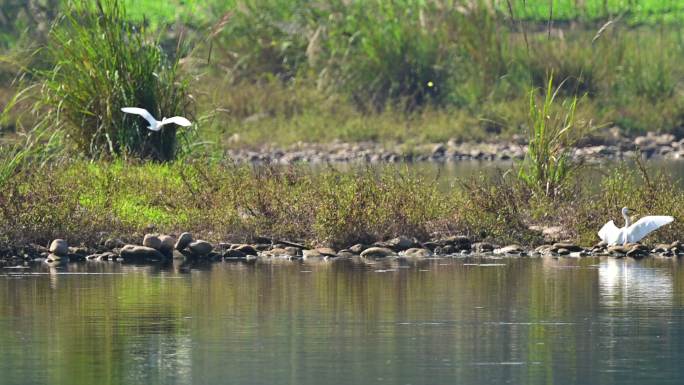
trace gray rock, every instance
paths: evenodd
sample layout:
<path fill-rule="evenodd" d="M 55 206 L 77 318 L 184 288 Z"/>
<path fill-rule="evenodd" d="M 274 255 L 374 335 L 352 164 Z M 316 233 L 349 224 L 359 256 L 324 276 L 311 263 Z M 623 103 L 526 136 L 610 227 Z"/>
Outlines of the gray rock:
<path fill-rule="evenodd" d="M 288 246 L 284 248 L 286 250 L 287 254 L 293 257 L 301 256 L 302 254 L 302 249 L 298 247 L 290 246 Z"/>
<path fill-rule="evenodd" d="M 51 242 L 49 249 L 49 252 L 55 255 L 60 256 L 66 256 L 69 252 L 68 244 L 66 240 L 62 239 L 56 239 Z"/>
<path fill-rule="evenodd" d="M 424 248 L 411 248 L 402 252 L 401 255 L 412 258 L 425 258 L 430 257 L 434 254 L 428 249 Z"/>
<path fill-rule="evenodd" d="M 169 254 L 173 251 L 176 241 L 175 237 L 174 237 L 170 235 L 162 235 L 158 237 L 160 238 L 161 244 L 159 248 L 159 250 L 165 253 L 169 253 Z"/>
<path fill-rule="evenodd" d="M 456 246 L 460 249 L 464 248 L 465 247 L 470 248 L 471 244 L 471 243 L 470 239 L 466 236 L 462 235 L 453 235 L 455 236 L 451 236 L 444 239 L 443 242 L 449 244 Z"/>
<path fill-rule="evenodd" d="M 233 249 L 238 250 L 248 255 L 251 255 L 256 256 L 257 254 L 257 249 L 251 245 L 245 244 L 237 246 Z"/>
<path fill-rule="evenodd" d="M 192 234 L 191 234 L 187 232 L 183 232 L 179 237 L 174 247 L 176 250 L 181 251 L 185 249 L 193 240 Z"/>
<path fill-rule="evenodd" d="M 337 252 L 331 248 L 323 247 L 314 249 L 322 255 L 328 257 L 335 257 L 337 256 Z"/>
<path fill-rule="evenodd" d="M 667 251 L 661 252 L 657 254 L 660 257 L 670 258 L 674 256 L 674 253 L 672 251 L 668 250 Z"/>
<path fill-rule="evenodd" d="M 271 255 L 276 256 L 291 256 L 289 252 L 284 248 L 274 248 L 270 250 L 267 252 Z"/>
<path fill-rule="evenodd" d="M 246 254 L 241 251 L 234 249 L 228 249 L 230 250 L 225 250 L 223 253 L 223 258 L 228 261 L 243 261 L 247 259 L 247 254 Z"/>
<path fill-rule="evenodd" d="M 642 258 L 648 256 L 649 252 L 640 248 L 634 247 L 633 246 L 626 254 L 627 257 L 629 257 L 637 259 Z"/>
<path fill-rule="evenodd" d="M 206 241 L 202 240 L 198 240 L 190 243 L 187 247 L 194 256 L 200 257 L 208 255 L 213 249 L 213 245 Z"/>
<path fill-rule="evenodd" d="M 413 247 L 418 243 L 411 239 L 404 236 L 400 236 L 390 240 L 385 243 L 387 247 L 395 251 L 401 251 L 406 250 Z"/>
<path fill-rule="evenodd" d="M 396 255 L 394 251 L 388 248 L 378 247 L 371 247 L 366 249 L 361 253 L 361 257 L 370 258 L 382 258 L 390 256 Z"/>
<path fill-rule="evenodd" d="M 524 249 L 520 246 L 516 244 L 512 244 L 501 248 L 495 249 L 493 251 L 494 254 L 500 255 L 504 254 L 511 255 L 521 254 L 524 253 Z"/>
<path fill-rule="evenodd" d="M 117 259 L 117 255 L 115 253 L 111 252 L 105 252 L 101 254 L 100 255 L 98 259 L 98 260 L 109 261 L 114 261 Z"/>
<path fill-rule="evenodd" d="M 350 259 L 356 255 L 357 254 L 355 254 L 349 250 L 345 249 L 342 250 L 341 250 L 337 253 L 337 257 L 340 258 L 346 259 Z"/>
<path fill-rule="evenodd" d="M 558 249 L 565 249 L 569 251 L 570 252 L 575 252 L 580 251 L 583 249 L 581 247 L 569 242 L 558 242 L 553 244 L 553 248 Z"/>
<path fill-rule="evenodd" d="M 259 243 L 252 246 L 258 251 L 266 251 L 270 249 L 271 249 L 272 245 L 270 244 Z"/>
<path fill-rule="evenodd" d="M 104 243 L 104 247 L 108 250 L 112 250 L 116 248 L 120 248 L 124 246 L 125 244 L 121 239 L 117 238 L 108 238 Z"/>
<path fill-rule="evenodd" d="M 361 244 L 357 244 L 350 247 L 349 250 L 350 251 L 355 254 L 358 255 L 360 255 L 364 250 L 368 248 L 368 246 Z"/>
<path fill-rule="evenodd" d="M 153 249 L 160 250 L 162 242 L 157 234 L 146 234 L 144 237 L 142 244 L 143 246 L 153 248 Z"/>
<path fill-rule="evenodd" d="M 618 257 L 622 257 L 626 255 L 631 249 L 631 248 L 626 246 L 620 245 L 615 245 L 607 247 L 606 251 L 612 256 Z"/>
<path fill-rule="evenodd" d="M 318 251 L 316 250 L 304 250 L 302 251 L 303 259 L 306 260 L 317 259 L 321 259 L 325 257 L 325 256 Z"/>
<path fill-rule="evenodd" d="M 653 253 L 661 253 L 667 251 L 669 251 L 671 247 L 670 244 L 657 244 L 652 250 Z"/>
<path fill-rule="evenodd" d="M 126 245 L 121 248 L 120 252 L 120 256 L 126 261 L 137 261 L 154 260 L 156 261 L 165 259 L 164 255 L 157 250 L 153 248 L 144 246 L 134 245 Z"/>
<path fill-rule="evenodd" d="M 494 246 L 492 244 L 485 242 L 476 242 L 471 245 L 472 250 L 473 250 L 477 253 L 482 253 L 491 252 L 494 250 Z"/>
<path fill-rule="evenodd" d="M 435 145 L 432 150 L 432 156 L 435 157 L 443 157 L 447 149 L 447 147 L 443 144 L 440 143 L 440 144 Z"/>
<path fill-rule="evenodd" d="M 443 246 L 438 254 L 442 254 L 449 255 L 454 254 L 460 250 L 452 244 L 448 244 L 444 246 Z"/>

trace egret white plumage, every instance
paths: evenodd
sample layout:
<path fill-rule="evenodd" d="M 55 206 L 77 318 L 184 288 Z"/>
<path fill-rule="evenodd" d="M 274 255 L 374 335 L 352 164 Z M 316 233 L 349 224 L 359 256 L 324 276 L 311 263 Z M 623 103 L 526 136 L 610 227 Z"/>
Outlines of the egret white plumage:
<path fill-rule="evenodd" d="M 120 109 L 126 113 L 133 114 L 141 116 L 148 121 L 149 124 L 148 129 L 155 132 L 161 130 L 162 126 L 169 124 L 175 124 L 186 127 L 191 125 L 190 121 L 184 117 L 176 116 L 169 118 L 164 118 L 160 121 L 156 120 L 148 111 L 142 108 L 132 107 L 127 107 Z"/>
<path fill-rule="evenodd" d="M 675 219 L 671 216 L 646 216 L 641 218 L 632 224 L 628 214 L 628 207 L 622 207 L 622 215 L 625 220 L 625 226 L 621 228 L 617 227 L 612 220 L 607 223 L 599 230 L 598 235 L 602 240 L 610 245 L 633 243 L 637 242 L 653 231 L 671 222 Z"/>

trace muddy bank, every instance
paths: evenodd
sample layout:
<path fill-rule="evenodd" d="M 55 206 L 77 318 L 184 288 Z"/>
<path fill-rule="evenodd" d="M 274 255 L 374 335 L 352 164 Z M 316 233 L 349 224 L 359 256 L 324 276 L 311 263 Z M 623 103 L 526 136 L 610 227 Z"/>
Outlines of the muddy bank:
<path fill-rule="evenodd" d="M 460 142 L 452 140 L 445 143 L 433 143 L 409 147 L 401 145 L 387 146 L 372 142 L 350 143 L 335 142 L 327 144 L 302 143 L 286 148 L 277 148 L 266 146 L 259 149 L 247 149 L 241 148 L 227 150 L 226 155 L 240 163 L 269 163 L 282 164 L 305 163 L 386 163 L 409 162 L 454 162 L 466 160 L 496 161 L 521 160 L 528 148 L 520 139 L 505 143 L 488 143 Z M 684 139 L 677 140 L 672 134 L 649 134 L 632 139 L 621 137 L 606 139 L 598 139 L 587 142 L 574 149 L 574 157 L 578 159 L 596 160 L 607 159 L 620 159 L 632 157 L 639 150 L 645 158 L 676 159 L 684 159 Z"/>

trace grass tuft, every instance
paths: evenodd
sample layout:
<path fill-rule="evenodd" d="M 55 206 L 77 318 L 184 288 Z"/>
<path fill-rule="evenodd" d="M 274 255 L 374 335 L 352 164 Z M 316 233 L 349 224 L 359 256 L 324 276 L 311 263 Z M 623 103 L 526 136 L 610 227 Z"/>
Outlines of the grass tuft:
<path fill-rule="evenodd" d="M 174 159 L 176 152 L 177 133 L 175 127 L 165 127 L 161 132 L 151 133 L 146 128 L 146 124 L 137 117 L 125 116 L 119 109 L 125 106 L 135 106 L 145 108 L 158 118 L 189 113 L 188 85 L 179 68 L 178 60 L 180 52 L 172 59 L 163 51 L 144 29 L 129 22 L 123 5 L 117 1 L 90 1 L 83 0 L 74 3 L 53 27 L 43 53 L 48 63 L 54 63 L 54 68 L 33 70 L 31 74 L 40 82 L 40 90 L 33 108 L 42 118 L 37 125 L 64 130 L 74 145 L 87 155 L 93 157 L 104 155 L 132 155 L 164 161 Z"/>

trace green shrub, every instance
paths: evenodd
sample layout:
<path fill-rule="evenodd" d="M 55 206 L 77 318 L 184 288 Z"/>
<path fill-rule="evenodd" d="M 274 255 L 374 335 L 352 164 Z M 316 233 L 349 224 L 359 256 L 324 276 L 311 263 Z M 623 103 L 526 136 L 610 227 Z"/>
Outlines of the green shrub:
<path fill-rule="evenodd" d="M 518 174 L 520 178 L 536 191 L 542 193 L 546 196 L 556 196 L 561 192 L 573 166 L 571 152 L 575 141 L 582 136 L 582 132 L 577 132 L 580 127 L 575 120 L 575 114 L 578 98 L 574 97 L 563 101 L 557 106 L 556 98 L 561 87 L 553 88 L 553 78 L 549 77 L 542 103 L 538 102 L 536 98 L 536 89 L 530 92 L 528 149 Z"/>
<path fill-rule="evenodd" d="M 168 126 L 154 134 L 146 129 L 147 123 L 138 117 L 126 116 L 119 109 L 127 105 L 145 108 L 158 118 L 189 113 L 188 83 L 181 73 L 178 62 L 179 54 L 171 60 L 145 31 L 127 21 L 124 7 L 116 0 L 83 1 L 75 2 L 53 27 L 45 51 L 46 59 L 55 66 L 49 70 L 38 70 L 33 73 L 40 82 L 40 91 L 34 109 L 44 117 L 39 124 L 65 130 L 70 140 L 84 153 L 90 156 L 129 154 L 165 161 L 175 157 L 177 136 L 176 127 Z"/>

